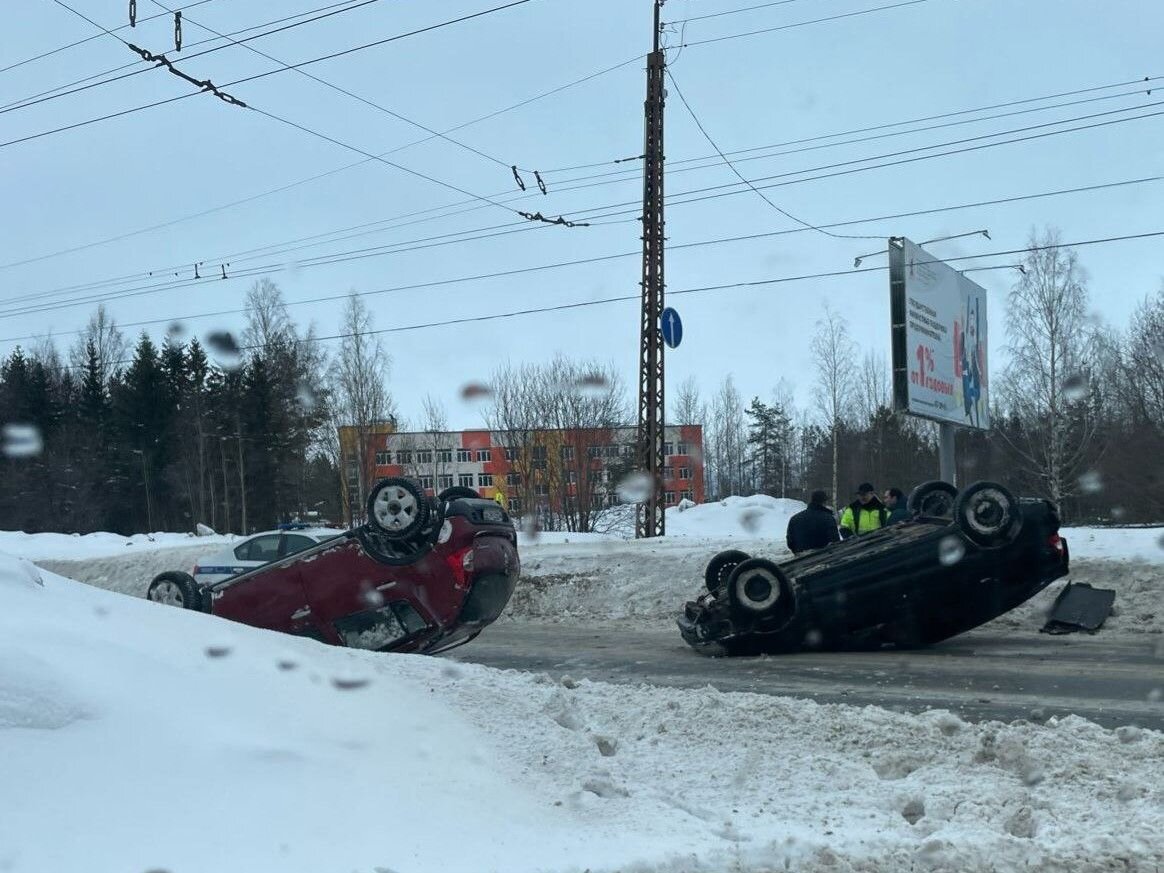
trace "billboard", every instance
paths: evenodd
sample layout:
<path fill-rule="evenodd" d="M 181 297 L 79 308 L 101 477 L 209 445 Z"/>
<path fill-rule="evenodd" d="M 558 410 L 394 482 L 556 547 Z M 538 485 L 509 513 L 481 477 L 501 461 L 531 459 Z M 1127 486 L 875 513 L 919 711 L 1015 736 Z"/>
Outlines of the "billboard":
<path fill-rule="evenodd" d="M 987 299 L 986 290 L 904 237 L 889 239 L 893 389 L 895 410 L 965 427 L 988 429 L 990 425 L 989 411 L 987 345 Z"/>

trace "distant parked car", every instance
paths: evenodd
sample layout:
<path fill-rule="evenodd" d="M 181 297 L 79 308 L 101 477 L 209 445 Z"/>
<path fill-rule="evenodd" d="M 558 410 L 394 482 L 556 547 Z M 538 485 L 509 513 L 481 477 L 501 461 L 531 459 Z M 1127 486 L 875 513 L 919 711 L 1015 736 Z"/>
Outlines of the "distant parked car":
<path fill-rule="evenodd" d="M 706 593 L 686 605 L 678 624 L 685 642 L 708 654 L 786 653 L 804 649 L 870 648 L 889 643 L 908 648 L 935 643 L 983 624 L 1016 607 L 1068 572 L 1069 555 L 1066 541 L 1060 537 L 1057 509 L 1045 499 L 1016 499 L 1005 487 L 991 482 L 977 482 L 960 493 L 947 483 L 932 482 L 915 489 L 907 503 L 914 518 L 780 563 L 732 550 L 715 555 L 705 570 Z"/>
<path fill-rule="evenodd" d="M 312 527 L 304 525 L 285 525 L 276 530 L 261 532 L 198 560 L 190 572 L 197 584 L 204 586 L 216 583 L 312 547 L 319 543 L 342 534 L 341 530 Z"/>
<path fill-rule="evenodd" d="M 512 595 L 520 569 L 514 526 L 503 508 L 468 488 L 452 488 L 431 499 L 409 479 L 389 478 L 377 483 L 368 498 L 368 522 L 345 532 L 315 532 L 332 536 L 239 574 L 201 585 L 191 574 L 175 571 L 160 574 L 151 584 L 147 596 L 154 601 L 202 611 L 250 625 L 316 639 L 331 644 L 382 651 L 439 652 L 470 641 L 499 616 Z M 281 532 L 276 549 L 298 545 L 282 538 L 301 535 L 296 531 Z M 248 556 L 268 555 L 253 544 Z"/>

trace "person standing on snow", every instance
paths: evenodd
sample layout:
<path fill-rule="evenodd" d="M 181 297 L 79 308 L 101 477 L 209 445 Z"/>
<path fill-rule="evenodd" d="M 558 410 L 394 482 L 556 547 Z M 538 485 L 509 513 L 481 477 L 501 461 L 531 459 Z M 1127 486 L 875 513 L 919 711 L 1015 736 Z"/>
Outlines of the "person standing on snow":
<path fill-rule="evenodd" d="M 809 551 L 822 548 L 840 539 L 832 509 L 826 505 L 827 495 L 823 490 L 817 490 L 811 493 L 809 506 L 804 510 L 792 516 L 788 524 L 786 538 L 789 549 L 796 555 Z"/>
<path fill-rule="evenodd" d="M 889 512 L 886 522 L 887 525 L 892 525 L 909 520 L 910 516 L 903 493 L 900 488 L 892 487 L 886 490 L 884 497 L 884 503 Z"/>
<path fill-rule="evenodd" d="M 840 532 L 842 538 L 871 532 L 885 526 L 888 514 L 885 506 L 877 497 L 873 485 L 867 482 L 859 485 L 857 491 L 857 499 L 844 509 L 840 521 Z"/>

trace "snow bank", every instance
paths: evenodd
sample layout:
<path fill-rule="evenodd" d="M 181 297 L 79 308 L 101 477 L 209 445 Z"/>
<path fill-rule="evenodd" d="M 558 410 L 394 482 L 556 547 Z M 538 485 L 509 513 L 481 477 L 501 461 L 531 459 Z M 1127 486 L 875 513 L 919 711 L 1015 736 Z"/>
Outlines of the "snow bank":
<path fill-rule="evenodd" d="M 788 522 L 792 515 L 805 509 L 807 504 L 795 500 L 758 495 L 744 497 L 732 496 L 717 502 L 697 505 L 681 510 L 677 507 L 668 509 L 666 515 L 666 528 L 668 536 L 717 538 L 766 538 L 781 543 L 785 541 Z"/>
<path fill-rule="evenodd" d="M 1136 561 L 1155 564 L 1164 564 L 1164 527 L 1110 528 L 1085 528 L 1065 528 L 1060 532 L 1068 541 L 1072 558 L 1100 559 L 1124 561 Z"/>
<path fill-rule="evenodd" d="M 82 535 L 74 534 L 44 533 L 30 534 L 18 531 L 0 531 L 0 553 L 33 560 L 99 558 L 134 553 L 187 546 L 197 543 L 204 550 L 213 551 L 216 544 L 233 542 L 237 537 L 230 535 L 196 536 L 189 533 L 168 533 L 136 534 L 128 537 L 117 534 L 102 532 Z"/>
<path fill-rule="evenodd" d="M 915 715 L 754 695 L 579 683 L 425 658 L 334 649 L 80 586 L 16 560 L 0 556 L 0 863 L 7 870 L 358 871 L 636 871 L 640 873 L 886 870 L 1152 870 L 1164 861 L 1164 734 L 1128 728 L 1110 732 L 1075 717 L 1044 724 L 967 724 L 946 711 Z"/>

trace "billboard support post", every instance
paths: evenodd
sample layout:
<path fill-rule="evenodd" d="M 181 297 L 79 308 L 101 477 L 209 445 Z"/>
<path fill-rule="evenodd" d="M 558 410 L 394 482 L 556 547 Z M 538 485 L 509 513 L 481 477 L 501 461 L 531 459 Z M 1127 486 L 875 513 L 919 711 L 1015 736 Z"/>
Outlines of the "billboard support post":
<path fill-rule="evenodd" d="M 956 475 L 955 452 L 956 427 L 953 423 L 943 422 L 939 424 L 939 476 L 941 480 L 957 486 Z"/>

